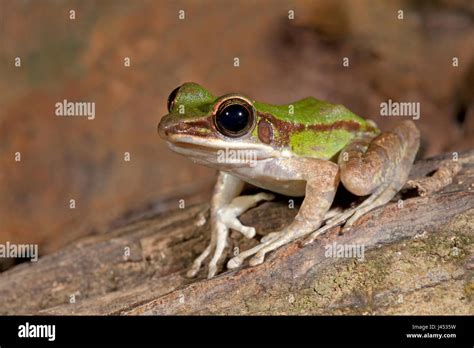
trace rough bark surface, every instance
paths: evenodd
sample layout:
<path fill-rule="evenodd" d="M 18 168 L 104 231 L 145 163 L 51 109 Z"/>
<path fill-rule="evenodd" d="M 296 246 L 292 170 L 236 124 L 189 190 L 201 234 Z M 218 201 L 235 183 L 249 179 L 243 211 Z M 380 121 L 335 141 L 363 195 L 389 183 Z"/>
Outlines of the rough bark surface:
<path fill-rule="evenodd" d="M 474 150 L 460 155 L 463 168 L 450 185 L 441 191 L 425 197 L 407 191 L 390 203 L 363 216 L 349 233 L 339 236 L 337 227 L 304 248 L 299 240 L 270 254 L 262 265 L 223 273 L 208 281 L 203 270 L 197 279 L 187 279 L 184 274 L 192 261 L 208 242 L 208 206 L 200 205 L 155 216 L 112 229 L 107 233 L 83 239 L 55 253 L 42 257 L 37 263 L 24 263 L 0 274 L 0 314 L 122 314 L 127 315 L 150 314 L 474 314 L 472 301 L 474 292 L 473 274 L 474 188 Z M 260 236 L 289 224 L 298 209 L 298 201 L 292 210 L 284 196 L 277 201 L 264 203 L 241 216 L 243 224 L 256 226 Z M 341 244 L 361 244 L 365 246 L 365 259 L 325 257 L 325 246 L 334 242 Z M 433 171 L 443 159 L 452 157 L 447 155 L 417 162 L 411 173 L 411 178 L 424 177 Z M 236 245 L 242 250 L 256 244 L 233 232 L 228 249 L 228 258 Z"/>

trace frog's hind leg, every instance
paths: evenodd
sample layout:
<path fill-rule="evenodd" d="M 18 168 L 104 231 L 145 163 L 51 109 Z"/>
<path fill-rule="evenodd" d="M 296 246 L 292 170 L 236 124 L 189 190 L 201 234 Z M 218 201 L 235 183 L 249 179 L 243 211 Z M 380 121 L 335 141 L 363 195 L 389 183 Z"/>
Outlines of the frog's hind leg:
<path fill-rule="evenodd" d="M 350 209 L 337 215 L 326 221 L 325 226 L 312 234 L 306 243 L 312 242 L 318 236 L 333 227 L 345 223 L 343 231 L 349 229 L 358 218 L 373 209 L 390 201 L 403 186 L 406 182 L 416 154 L 418 150 L 420 137 L 418 129 L 412 121 L 405 121 L 390 132 L 382 133 L 371 141 L 367 138 L 361 138 L 348 145 L 341 152 L 338 162 L 341 172 L 341 182 L 351 192 L 360 196 L 370 195 L 365 201 L 355 208 Z"/>

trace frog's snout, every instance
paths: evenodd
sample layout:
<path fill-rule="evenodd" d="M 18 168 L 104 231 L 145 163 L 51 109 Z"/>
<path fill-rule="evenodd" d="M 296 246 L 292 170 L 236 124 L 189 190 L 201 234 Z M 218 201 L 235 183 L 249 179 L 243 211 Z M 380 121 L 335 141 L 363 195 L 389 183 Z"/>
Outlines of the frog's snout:
<path fill-rule="evenodd" d="M 157 131 L 158 131 L 159 136 L 163 139 L 167 139 L 170 133 L 170 122 L 167 121 L 167 116 L 163 116 L 165 117 L 162 117 L 158 125 Z"/>

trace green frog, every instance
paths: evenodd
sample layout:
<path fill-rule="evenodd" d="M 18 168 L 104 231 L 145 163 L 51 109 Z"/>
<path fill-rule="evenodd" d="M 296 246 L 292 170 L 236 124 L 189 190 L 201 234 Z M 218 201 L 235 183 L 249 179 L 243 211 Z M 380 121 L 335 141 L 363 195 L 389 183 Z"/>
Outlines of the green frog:
<path fill-rule="evenodd" d="M 208 279 L 216 275 L 218 263 L 224 253 L 230 228 L 249 238 L 255 237 L 255 228 L 243 225 L 238 218 L 242 213 L 261 202 L 273 199 L 274 195 L 268 191 L 295 197 L 304 196 L 302 204 L 296 216 L 289 226 L 264 236 L 256 246 L 241 252 L 227 262 L 227 269 L 237 269 L 248 257 L 251 267 L 263 262 L 266 254 L 303 236 L 309 243 L 334 226 L 343 226 L 342 232 L 349 229 L 360 216 L 392 199 L 405 183 L 419 147 L 420 134 L 412 120 L 402 121 L 392 132 L 381 132 L 373 122 L 356 115 L 345 107 L 310 97 L 285 105 L 274 105 L 254 100 L 244 95 L 234 93 L 216 97 L 197 83 L 185 83 L 172 91 L 168 99 L 168 114 L 161 119 L 158 128 L 159 135 L 167 141 L 170 149 L 201 164 L 216 168 L 219 172 L 211 203 L 211 242 L 195 260 L 187 275 L 191 278 L 198 273 L 204 261 L 212 254 L 208 266 Z M 340 183 L 354 195 L 368 197 L 359 205 L 344 211 L 330 210 L 337 188 Z M 252 195 L 240 195 L 246 182 L 267 191 Z"/>

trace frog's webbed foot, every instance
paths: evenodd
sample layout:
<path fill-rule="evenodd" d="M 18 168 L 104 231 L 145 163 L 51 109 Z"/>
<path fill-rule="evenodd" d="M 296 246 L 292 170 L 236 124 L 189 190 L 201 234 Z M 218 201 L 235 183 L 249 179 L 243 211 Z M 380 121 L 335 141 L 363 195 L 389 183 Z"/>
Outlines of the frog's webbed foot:
<path fill-rule="evenodd" d="M 371 195 L 358 206 L 335 214 L 325 221 L 325 225 L 312 233 L 304 242 L 304 245 L 310 244 L 317 238 L 333 228 L 344 224 L 341 232 L 343 233 L 348 231 L 357 220 L 363 215 L 379 206 L 383 205 L 392 199 L 398 191 L 389 183 L 380 187 Z"/>
<path fill-rule="evenodd" d="M 312 240 L 319 235 L 331 228 L 345 223 L 342 232 L 348 231 L 352 226 L 361 216 L 374 209 L 389 202 L 403 186 L 411 167 L 410 163 L 402 161 L 401 165 L 395 169 L 394 174 L 391 180 L 383 184 L 362 203 L 358 207 L 350 209 L 342 213 L 327 221 L 325 226 L 321 229 L 317 231 L 311 236 Z M 462 168 L 462 163 L 450 161 L 444 161 L 432 176 L 415 180 L 409 180 L 404 186 L 408 188 L 416 188 L 422 197 L 440 190 L 451 183 L 454 177 Z"/>
<path fill-rule="evenodd" d="M 233 199 L 230 204 L 222 208 L 217 211 L 217 220 L 222 223 L 228 228 L 234 229 L 242 234 L 249 239 L 254 237 L 256 233 L 255 228 L 242 225 L 238 217 L 249 209 L 256 206 L 261 201 L 269 201 L 275 198 L 273 194 L 263 192 L 253 195 L 240 196 Z"/>
<path fill-rule="evenodd" d="M 194 277 L 198 272 L 203 262 L 211 253 L 214 248 L 214 253 L 209 263 L 208 278 L 212 278 L 215 274 L 217 270 L 217 264 L 222 255 L 226 245 L 229 231 L 230 228 L 242 233 L 246 238 L 253 238 L 256 232 L 254 227 L 243 226 L 238 217 L 247 210 L 257 205 L 257 203 L 264 200 L 266 201 L 274 199 L 274 195 L 262 192 L 255 195 L 249 195 L 236 197 L 228 204 L 218 208 L 211 218 L 211 239 L 210 243 L 207 247 L 195 260 L 191 268 L 187 273 L 187 277 Z"/>
<path fill-rule="evenodd" d="M 431 176 L 408 181 L 405 186 L 408 188 L 416 188 L 420 196 L 425 196 L 438 191 L 442 189 L 452 183 L 453 179 L 459 172 L 462 168 L 462 163 L 457 161 L 450 160 L 446 160 L 441 162 L 436 171 Z"/>
<path fill-rule="evenodd" d="M 278 232 L 274 232 L 270 233 L 262 238 L 259 244 L 252 248 L 239 253 L 239 254 L 228 261 L 227 266 L 228 269 L 234 269 L 239 267 L 243 262 L 243 261 L 259 252 L 260 250 L 269 245 L 274 241 L 275 241 L 283 235 L 284 235 L 284 231 L 280 231 Z"/>

